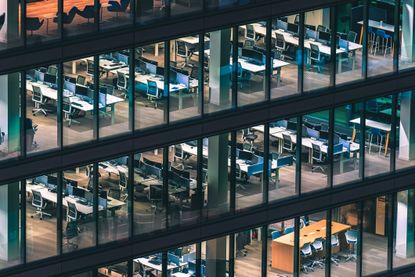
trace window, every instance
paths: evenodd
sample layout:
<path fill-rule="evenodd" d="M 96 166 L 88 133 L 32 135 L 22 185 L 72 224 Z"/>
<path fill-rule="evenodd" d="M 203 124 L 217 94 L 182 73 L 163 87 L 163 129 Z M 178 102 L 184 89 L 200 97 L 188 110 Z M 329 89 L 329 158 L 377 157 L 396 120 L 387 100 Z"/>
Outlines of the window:
<path fill-rule="evenodd" d="M 94 4 L 94 0 L 82 0 L 78 5 L 74 6 L 73 2 L 69 0 L 63 0 L 64 4 L 62 18 L 63 25 L 64 31 L 64 35 L 69 36 L 73 36 L 92 32 L 96 30 L 96 21 L 95 23 L 96 14 L 98 14 L 98 10 L 96 10 Z M 101 5 L 99 5 L 99 9 L 101 9 Z"/>
<path fill-rule="evenodd" d="M 415 54 L 413 44 L 413 29 L 414 17 L 413 13 L 414 5 L 411 1 L 400 0 L 400 21 L 399 28 L 400 32 L 399 38 L 400 42 L 399 61 L 399 68 L 403 70 L 404 69 L 410 68 L 414 66 L 415 59 Z"/>
<path fill-rule="evenodd" d="M 170 15 L 173 16 L 182 16 L 185 14 L 193 13 L 201 11 L 203 6 L 203 1 L 201 0 L 189 0 L 185 1 L 181 0 L 175 0 L 177 1 L 172 1 L 170 4 Z"/>
<path fill-rule="evenodd" d="M 167 5 L 165 0 L 135 0 L 136 2 L 136 13 L 137 17 L 136 19 L 139 24 L 147 24 L 151 22 L 153 22 L 166 16 Z"/>
<path fill-rule="evenodd" d="M 37 153 L 58 148 L 60 144 L 58 140 L 58 124 L 57 120 L 58 100 L 58 65 L 49 65 L 36 68 L 26 71 L 27 84 L 26 85 L 26 120 L 25 124 L 26 132 L 26 142 L 27 152 L 30 154 Z"/>
<path fill-rule="evenodd" d="M 100 6 L 101 4 L 100 13 L 100 24 L 102 29 L 106 29 L 115 28 L 127 25 L 131 25 L 133 17 L 132 16 L 131 3 L 129 3 L 133 1 L 126 0 L 114 1 L 100 0 Z"/>
<path fill-rule="evenodd" d="M 294 219 L 289 219 L 283 221 L 272 223 L 268 225 L 267 244 L 267 265 L 271 265 L 267 269 L 268 276 L 280 275 L 293 276 L 294 272 L 294 223 Z"/>
<path fill-rule="evenodd" d="M 60 31 L 58 28 L 58 0 L 52 0 L 47 2 L 41 1 L 27 1 L 26 6 L 26 35 L 28 44 L 35 44 L 58 38 Z"/>
<path fill-rule="evenodd" d="M 20 121 L 21 114 L 20 103 L 20 81 L 21 73 L 11 73 L 0 76 L 0 86 L 2 93 L 0 93 L 0 161 L 6 159 L 16 157 L 20 155 L 20 144 L 21 140 L 20 127 L 21 126 Z"/>
<path fill-rule="evenodd" d="M 262 246 L 262 242 L 260 236 L 262 229 L 260 228 L 254 228 L 256 229 L 247 230 L 239 232 L 234 235 L 235 240 L 234 259 L 234 268 L 235 276 L 261 276 L 261 268 Z"/>
<path fill-rule="evenodd" d="M 409 167 L 415 165 L 414 147 L 414 143 L 412 135 L 413 122 L 412 109 L 414 104 L 413 103 L 415 95 L 413 91 L 406 91 L 398 94 L 397 98 L 396 123 L 396 136 L 395 140 L 396 144 L 395 146 L 396 156 L 396 169 L 401 169 Z M 393 109 L 389 108 L 382 111 L 382 113 L 386 113 L 388 116 L 392 117 L 392 110 Z"/>
<path fill-rule="evenodd" d="M 3 0 L 0 9 L 0 51 L 15 47 L 22 45 L 21 25 L 21 5 L 20 1 L 10 0 Z"/>

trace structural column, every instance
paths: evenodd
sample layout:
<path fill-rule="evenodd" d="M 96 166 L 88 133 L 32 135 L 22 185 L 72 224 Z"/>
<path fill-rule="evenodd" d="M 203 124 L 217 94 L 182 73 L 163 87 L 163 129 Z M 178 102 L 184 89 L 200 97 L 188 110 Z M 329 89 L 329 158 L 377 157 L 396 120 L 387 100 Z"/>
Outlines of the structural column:
<path fill-rule="evenodd" d="M 19 30 L 20 23 L 19 20 L 19 3 L 24 1 L 12 0 L 2 0 L 0 3 L 0 16 L 5 15 L 5 20 L 4 24 L 0 29 L 0 43 L 10 44 L 15 43 L 20 39 Z"/>
<path fill-rule="evenodd" d="M 404 160 L 411 160 L 415 159 L 415 96 L 413 92 L 409 91 L 407 92 L 401 93 L 400 110 L 400 117 L 399 142 L 399 159 Z"/>
<path fill-rule="evenodd" d="M 226 249 L 227 241 L 227 237 L 222 237 L 206 241 L 206 272 L 205 276 L 210 277 L 226 277 L 226 261 L 227 253 Z"/>
<path fill-rule="evenodd" d="M 415 232 L 414 212 L 415 204 L 415 190 L 413 189 L 398 192 L 397 210 L 396 217 L 396 242 L 395 248 L 397 257 L 408 258 L 415 256 L 415 242 L 414 244 L 415 236 L 414 238 Z"/>
<path fill-rule="evenodd" d="M 402 17 L 401 36 L 400 34 L 401 42 L 401 61 L 411 63 L 415 62 L 415 39 L 414 16 L 414 0 L 402 0 L 401 4 L 402 10 Z"/>

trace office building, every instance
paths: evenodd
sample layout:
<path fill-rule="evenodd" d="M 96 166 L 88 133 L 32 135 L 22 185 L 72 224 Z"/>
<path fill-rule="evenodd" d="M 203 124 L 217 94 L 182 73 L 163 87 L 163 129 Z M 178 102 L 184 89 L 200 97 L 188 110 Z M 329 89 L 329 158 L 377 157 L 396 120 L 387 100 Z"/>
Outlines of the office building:
<path fill-rule="evenodd" d="M 415 270 L 415 41 L 414 0 L 35 0 L 1 0 L 0 5 L 0 276 L 160 276 L 164 277 L 339 276 L 412 276 Z"/>

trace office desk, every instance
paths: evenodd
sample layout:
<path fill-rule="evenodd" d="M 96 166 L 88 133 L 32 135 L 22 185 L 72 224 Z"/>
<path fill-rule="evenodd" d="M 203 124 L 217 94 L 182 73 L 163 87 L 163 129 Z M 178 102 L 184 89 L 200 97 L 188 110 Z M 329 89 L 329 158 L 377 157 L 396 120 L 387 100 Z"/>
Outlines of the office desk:
<path fill-rule="evenodd" d="M 385 158 L 388 150 L 389 138 L 391 130 L 391 124 L 384 123 L 368 119 L 366 119 L 365 122 L 366 127 L 368 127 L 378 129 L 385 132 L 386 133 L 385 146 L 385 150 L 384 152 Z M 354 124 L 354 127 L 352 136 L 352 140 L 353 142 L 356 134 L 356 125 L 360 125 L 361 117 L 353 119 L 349 121 Z"/>
<path fill-rule="evenodd" d="M 282 236 L 272 241 L 272 267 L 280 271 L 289 273 L 293 273 L 294 267 L 294 232 L 287 234 Z M 300 230 L 299 246 L 300 250 L 305 243 L 312 243 L 316 239 L 321 238 L 326 239 L 326 220 L 321 220 L 317 222 L 305 227 Z M 344 232 L 351 228 L 351 226 L 344 224 L 332 221 L 332 225 L 331 228 L 332 234 L 336 234 Z"/>
<path fill-rule="evenodd" d="M 162 272 L 162 264 L 157 264 L 151 263 L 149 258 L 146 258 L 145 257 L 141 258 L 133 259 L 134 262 L 142 264 L 143 266 L 154 270 L 158 272 Z M 176 268 L 185 266 L 187 264 L 185 263 L 180 263 L 180 265 L 179 266 L 175 264 L 170 263 L 167 265 L 167 269 L 169 272 Z"/>
<path fill-rule="evenodd" d="M 182 148 L 182 151 L 191 155 L 197 156 L 197 146 L 195 146 L 185 143 L 181 143 L 183 144 L 180 144 Z M 208 147 L 205 145 L 203 145 L 202 154 L 203 152 L 203 157 L 208 157 Z"/>
<path fill-rule="evenodd" d="M 105 72 L 108 78 L 108 73 L 121 68 L 127 68 L 128 70 L 128 65 L 125 64 L 120 62 L 117 62 L 103 58 L 99 58 L 99 68 Z M 85 59 L 88 61 L 90 61 L 94 62 L 94 58 L 93 57 L 89 57 Z"/>

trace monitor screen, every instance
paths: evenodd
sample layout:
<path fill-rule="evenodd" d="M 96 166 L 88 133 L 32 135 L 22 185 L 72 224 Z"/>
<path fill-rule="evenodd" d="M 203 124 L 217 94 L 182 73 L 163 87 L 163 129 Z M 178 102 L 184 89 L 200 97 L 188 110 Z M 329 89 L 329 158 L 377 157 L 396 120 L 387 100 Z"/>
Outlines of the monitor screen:
<path fill-rule="evenodd" d="M 349 50 L 349 45 L 348 41 L 340 38 L 338 41 L 339 48 L 341 48 L 347 51 Z"/>
<path fill-rule="evenodd" d="M 326 131 L 321 130 L 320 133 L 319 139 L 328 141 L 329 133 L 330 132 Z"/>
<path fill-rule="evenodd" d="M 278 29 L 285 30 L 283 31 L 287 30 L 288 26 L 288 23 L 281 20 L 277 20 L 277 27 L 276 25 L 277 29 Z"/>
<path fill-rule="evenodd" d="M 308 29 L 315 31 L 316 29 L 317 28 L 313 25 L 305 24 L 305 28 Z"/>
<path fill-rule="evenodd" d="M 245 58 L 252 59 L 257 61 L 261 63 L 263 62 L 263 54 L 259 52 L 252 49 L 244 48 L 242 48 L 241 52 L 241 56 Z"/>
<path fill-rule="evenodd" d="M 44 82 L 47 83 L 56 84 L 56 75 L 52 75 L 48 73 L 47 72 L 44 76 Z"/>
<path fill-rule="evenodd" d="M 157 72 L 157 65 L 150 63 L 146 63 L 146 71 L 147 71 L 152 74 L 156 74 Z"/>
<path fill-rule="evenodd" d="M 103 93 L 100 92 L 99 95 L 99 104 L 100 108 L 102 108 L 106 106 L 106 98 L 107 94 Z"/>
<path fill-rule="evenodd" d="M 310 128 L 307 127 L 307 136 L 311 138 L 314 138 L 319 139 L 320 135 L 319 133 L 320 133 L 319 131 L 314 129 Z"/>
<path fill-rule="evenodd" d="M 84 96 L 88 96 L 88 88 L 85 86 L 80 85 L 76 85 L 75 94 L 81 95 Z"/>
<path fill-rule="evenodd" d="M 253 154 L 251 152 L 247 151 L 239 151 L 238 159 L 243 160 L 251 160 L 253 156 Z"/>
<path fill-rule="evenodd" d="M 326 41 L 326 42 L 330 41 L 331 35 L 330 37 L 330 33 L 326 32 L 318 32 L 318 39 L 322 41 Z"/>
<path fill-rule="evenodd" d="M 48 184 L 57 186 L 57 177 L 48 175 L 47 180 Z"/>
<path fill-rule="evenodd" d="M 85 85 L 86 83 L 86 77 L 81 75 L 78 75 L 76 79 L 76 84 Z"/>
<path fill-rule="evenodd" d="M 156 74 L 159 75 L 164 76 L 164 68 L 162 67 L 157 66 L 156 70 Z"/>
<path fill-rule="evenodd" d="M 47 73 L 54 76 L 57 76 L 57 72 L 58 70 L 56 66 L 49 66 L 47 70 Z"/>
<path fill-rule="evenodd" d="M 81 198 L 85 198 L 85 190 L 80 188 L 74 187 L 73 190 L 73 195 Z"/>
<path fill-rule="evenodd" d="M 291 23 L 287 23 L 287 31 L 291 33 L 296 34 L 298 33 L 298 27 L 300 27 L 296 24 Z"/>
<path fill-rule="evenodd" d="M 187 179 L 190 179 L 190 172 L 183 170 L 178 169 L 174 167 L 171 167 L 171 171 Z"/>
<path fill-rule="evenodd" d="M 102 199 L 107 199 L 107 191 L 103 190 L 102 189 L 99 193 L 99 197 L 104 198 Z"/>
<path fill-rule="evenodd" d="M 311 29 L 308 29 L 307 27 L 306 32 L 306 37 L 310 39 L 317 39 L 317 32 Z"/>
<path fill-rule="evenodd" d="M 287 124 L 287 125 L 286 129 L 289 130 L 296 131 L 297 127 L 297 123 L 292 121 L 288 121 Z"/>

